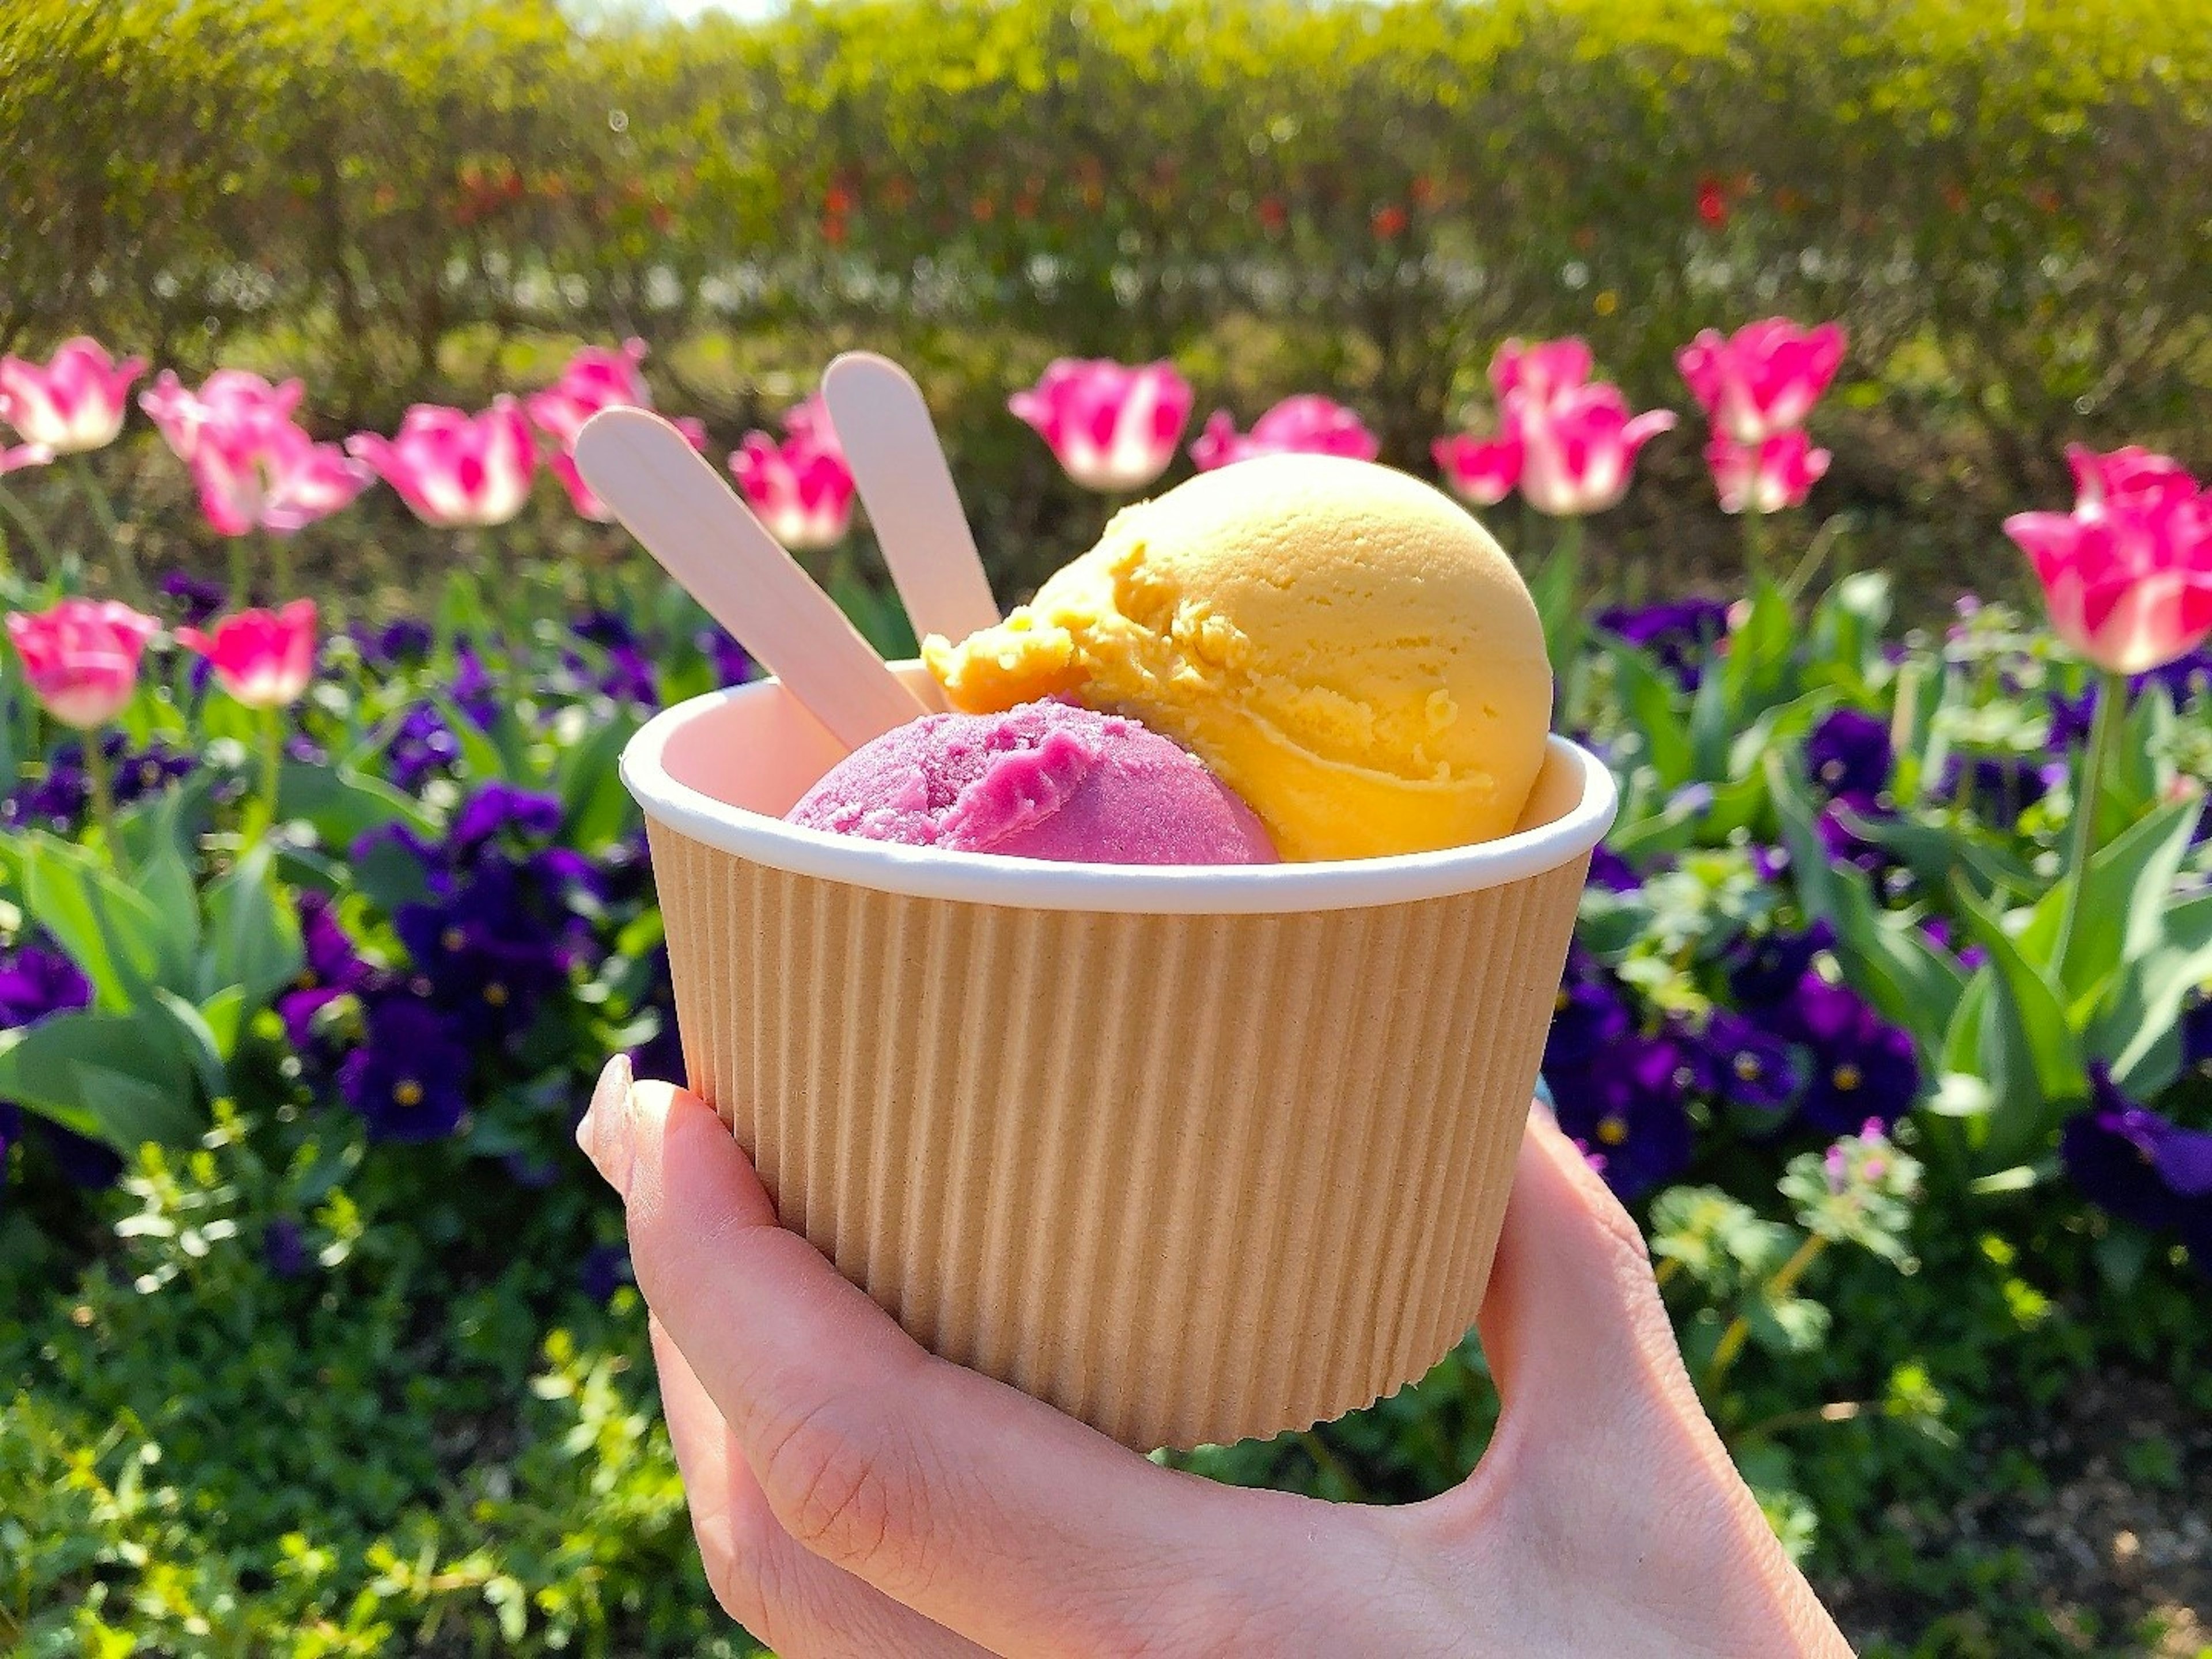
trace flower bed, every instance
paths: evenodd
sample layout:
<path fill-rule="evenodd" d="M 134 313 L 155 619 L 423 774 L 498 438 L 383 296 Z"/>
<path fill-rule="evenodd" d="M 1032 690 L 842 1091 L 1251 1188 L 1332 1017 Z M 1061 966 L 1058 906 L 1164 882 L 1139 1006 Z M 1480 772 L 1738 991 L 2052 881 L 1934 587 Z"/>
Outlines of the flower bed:
<path fill-rule="evenodd" d="M 144 605 L 54 599 L 100 548 L 78 532 L 11 623 L 4 884 L 0 1367 L 26 1379 L 0 1431 L 0 1510 L 11 1530 L 0 1634 L 31 1652 L 128 1651 L 747 1650 L 717 1620 L 691 1552 L 613 1214 L 583 1174 L 568 1136 L 600 1058 L 629 1048 L 647 1076 L 677 1071 L 665 956 L 638 823 L 612 762 L 648 710 L 745 675 L 747 664 L 683 599 L 638 578 L 580 614 L 525 569 L 494 596 L 459 578 L 435 614 L 323 631 L 307 603 L 215 615 L 230 598 L 173 581 Z M 1816 462 L 1803 426 L 1841 343 L 1781 325 L 1697 342 L 1682 363 L 1752 562 L 1741 598 L 1603 610 L 1581 587 L 1573 528 L 1627 489 L 1641 420 L 1571 342 L 1500 353 L 1495 431 L 1437 447 L 1447 477 L 1479 501 L 1516 489 L 1558 520 L 1559 544 L 1525 551 L 1559 671 L 1561 715 L 1614 766 L 1624 811 L 1595 871 L 1544 1066 L 1561 1121 L 1645 1222 L 1693 1376 L 1778 1527 L 1864 1638 L 1941 1642 L 1963 1630 L 2011 1653 L 2154 1643 L 2201 1601 L 2212 1557 L 2159 1496 L 2207 1477 L 2204 1273 L 2212 1246 L 2212 908 L 2201 793 L 2212 774 L 2212 544 L 2196 483 L 2154 456 L 2081 457 L 2075 509 L 2013 522 L 2051 592 L 2052 632 L 1996 606 L 1965 605 L 1947 629 L 1899 631 L 1880 574 L 1814 582 L 1790 508 Z M 642 397 L 632 354 L 596 350 L 523 403 L 411 417 L 395 441 L 317 449 L 266 382 L 159 383 L 147 403 L 240 558 L 238 590 L 283 580 L 267 540 L 366 489 L 371 462 L 421 515 L 467 532 L 520 509 L 539 443 L 560 453 L 591 410 Z M 1487 1388 L 1471 1344 L 1413 1391 L 1313 1433 L 1193 1455 L 1194 1468 L 1342 1497 L 1409 1498 L 1456 1480 L 1487 1433 Z M 2090 1376 L 2127 1383 L 2131 1418 L 2073 1425 L 2146 1494 L 2124 1524 L 2173 1542 L 2132 1577 L 2051 1578 L 1997 1519 L 1970 1534 L 1955 1505 L 1999 1491 L 2028 1508 L 2074 1472 L 2011 1447 L 2008 1426 L 2060 1413 Z M 1139 489 L 1174 462 L 1191 401 L 1170 375 L 1068 362 L 1015 403 L 1079 477 Z M 811 405 L 731 459 L 761 512 L 800 544 L 846 535 L 851 492 Z M 26 443 L 82 450 L 114 438 L 124 389 L 81 351 L 33 398 L 28 364 L 1 380 Z M 1359 452 L 1357 417 L 1319 398 L 1198 438 L 1209 461 L 1271 445 Z M 895 644 L 896 613 L 853 589 L 863 630 Z"/>

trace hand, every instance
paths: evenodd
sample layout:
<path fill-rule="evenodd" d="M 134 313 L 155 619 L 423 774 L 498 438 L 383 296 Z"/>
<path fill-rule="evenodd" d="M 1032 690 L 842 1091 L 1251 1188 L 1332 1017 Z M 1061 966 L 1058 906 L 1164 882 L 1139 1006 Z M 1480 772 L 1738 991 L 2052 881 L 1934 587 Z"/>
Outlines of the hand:
<path fill-rule="evenodd" d="M 1431 1501 L 1393 1509 L 1224 1486 L 1157 1465 L 1021 1393 L 928 1354 L 803 1238 L 783 1230 L 747 1159 L 705 1103 L 663 1084 L 635 1083 L 619 1058 L 604 1075 L 578 1139 L 625 1202 L 634 1269 L 649 1310 L 668 1425 L 710 1583 L 726 1611 L 785 1658 L 994 1654 L 1166 1659 L 1218 1656 L 1847 1655 L 1842 1638 L 1775 1540 L 1690 1387 L 1636 1226 L 1547 1117 L 1531 1115 L 1480 1330 L 1504 1407 L 1492 1447 L 1467 1482 Z"/>

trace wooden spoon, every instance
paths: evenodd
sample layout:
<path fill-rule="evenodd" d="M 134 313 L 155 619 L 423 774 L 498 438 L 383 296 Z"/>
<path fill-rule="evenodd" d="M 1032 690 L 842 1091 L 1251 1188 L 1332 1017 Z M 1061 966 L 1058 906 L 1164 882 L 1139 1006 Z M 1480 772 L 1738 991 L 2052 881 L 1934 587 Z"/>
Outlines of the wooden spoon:
<path fill-rule="evenodd" d="M 576 435 L 574 453 L 578 472 L 630 532 L 694 599 L 842 742 L 853 749 L 927 712 L 915 695 L 899 681 L 840 610 L 768 531 L 718 471 L 670 422 L 644 409 L 615 406 L 591 416 Z"/>

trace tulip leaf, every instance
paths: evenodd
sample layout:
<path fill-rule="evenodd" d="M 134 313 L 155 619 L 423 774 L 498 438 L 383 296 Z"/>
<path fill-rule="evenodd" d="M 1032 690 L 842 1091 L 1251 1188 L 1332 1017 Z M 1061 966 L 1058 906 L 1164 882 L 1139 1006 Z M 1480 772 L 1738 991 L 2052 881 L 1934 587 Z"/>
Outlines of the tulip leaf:
<path fill-rule="evenodd" d="M 0 1095 L 128 1154 L 148 1139 L 173 1146 L 190 1145 L 205 1127 L 195 1068 L 167 1020 L 142 1012 L 129 1015 L 76 1012 L 51 1016 L 31 1025 L 0 1034 Z"/>
<path fill-rule="evenodd" d="M 394 822 L 404 822 L 416 830 L 428 833 L 435 822 L 419 802 L 386 781 L 345 766 L 315 766 L 288 760 L 280 772 L 278 815 L 285 822 L 305 821 L 312 827 L 323 847 L 348 849 L 365 833 Z"/>
<path fill-rule="evenodd" d="M 19 838 L 19 854 L 22 862 L 25 908 L 33 921 L 46 930 L 93 984 L 96 1006 L 117 1015 L 129 1012 L 143 988 L 158 981 L 163 964 L 164 917 L 155 903 L 105 868 L 89 850 L 36 831 Z"/>
<path fill-rule="evenodd" d="M 1617 642 L 1611 648 L 1616 691 L 1643 746 L 1634 760 L 1653 769 L 1660 789 L 1669 792 L 1690 780 L 1693 768 L 1690 734 L 1675 707 L 1674 686 L 1644 653 L 1632 646 Z"/>
<path fill-rule="evenodd" d="M 2180 1074 L 2182 1058 L 2178 1022 L 2191 993 L 2212 981 L 2212 893 L 2162 907 L 2156 921 L 2161 935 L 2156 945 L 2138 951 L 2131 948 L 2104 1005 L 2091 1024 L 2086 1044 L 2091 1054 L 2106 1060 L 2116 1085 L 2136 1099 L 2151 1099 Z"/>
<path fill-rule="evenodd" d="M 257 1009 L 297 975 L 304 960 L 300 926 L 291 902 L 273 878 L 269 843 L 258 843 L 220 880 L 211 885 L 206 898 L 210 926 L 210 949 L 203 963 L 200 994 L 204 1000 L 233 987 L 241 988 L 247 1005 Z"/>
<path fill-rule="evenodd" d="M 1947 890 L 1954 877 L 1966 879 L 1984 900 L 2001 892 L 2026 896 L 2045 890 L 2027 866 L 2007 848 L 1982 842 L 1965 829 L 1953 830 L 1903 815 L 1872 817 L 1839 807 L 1839 821 L 1855 836 L 1898 856 L 1924 884 L 1938 890 Z"/>
<path fill-rule="evenodd" d="M 1893 611 L 1890 579 L 1885 572 L 1860 572 L 1844 577 L 1829 590 L 1815 610 L 1812 625 L 1812 671 L 1816 677 L 1832 677 L 1840 689 L 1857 700 L 1868 696 L 1881 665 L 1883 633 Z"/>
<path fill-rule="evenodd" d="M 1999 1095 L 1997 1133 L 2004 1148 L 2015 1157 L 2033 1150 L 2055 1125 L 2052 1108 L 2085 1097 L 2089 1085 L 2080 1045 L 2057 989 L 2045 972 L 2024 955 L 2017 940 L 1962 881 L 1953 887 L 1961 918 L 1990 955 L 1995 988 L 1990 1004 L 1992 1019 L 1984 1023 L 1985 1059 L 1992 1036 L 2006 1051 L 2003 1079 L 1984 1067 Z M 2025 1066 L 2014 1064 L 2016 1055 L 2025 1059 Z"/>
<path fill-rule="evenodd" d="M 1562 678 L 1578 667 L 1589 628 L 1587 614 L 1580 598 L 1580 561 L 1571 545 L 1562 545 L 1546 559 L 1528 584 L 1545 637 L 1548 659 Z"/>
<path fill-rule="evenodd" d="M 1773 581 L 1762 580 L 1754 584 L 1741 619 L 1729 635 L 1727 653 L 1719 662 L 1730 726 L 1741 730 L 1765 708 L 1785 699 L 1799 635 L 1789 599 Z"/>
<path fill-rule="evenodd" d="M 2063 969 L 2063 988 L 2072 1007 L 2098 998 L 2109 979 L 2127 963 L 2155 949 L 2163 938 L 2162 921 L 2172 900 L 2174 886 L 2188 854 L 2201 804 L 2194 799 L 2172 803 L 2138 822 L 2091 858 Z M 2018 940 L 2023 952 L 2040 967 L 2051 968 L 2071 878 L 2051 886 L 2035 907 Z"/>
<path fill-rule="evenodd" d="M 582 742 L 562 748 L 552 780 L 562 801 L 564 844 L 586 851 L 594 851 L 618 839 L 634 818 L 634 808 L 617 770 L 620 754 L 640 725 L 634 714 L 623 710 L 599 722 Z"/>

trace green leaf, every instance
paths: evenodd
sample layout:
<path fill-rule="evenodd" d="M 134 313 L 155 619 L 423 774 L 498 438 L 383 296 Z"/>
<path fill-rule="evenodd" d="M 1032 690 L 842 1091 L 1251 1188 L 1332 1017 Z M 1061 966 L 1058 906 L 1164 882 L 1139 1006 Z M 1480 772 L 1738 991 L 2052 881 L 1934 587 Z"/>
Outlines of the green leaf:
<path fill-rule="evenodd" d="M 2190 799 L 2170 804 L 2136 823 L 2091 858 L 2063 971 L 2063 987 L 2073 1008 L 2103 992 L 2107 981 L 2128 962 L 2153 952 L 2162 941 L 2163 922 L 2187 854 L 2201 803 Z M 2048 969 L 2054 954 L 2070 879 L 2053 885 L 2037 905 L 2019 939 L 2023 954 Z"/>
<path fill-rule="evenodd" d="M 1990 955 L 1995 985 L 1990 1008 L 2002 1017 L 1984 1022 L 1985 1074 L 1989 1043 L 1993 1040 L 2027 1060 L 2025 1066 L 2014 1064 L 2008 1053 L 2004 1070 L 2008 1087 L 2020 1091 L 2018 1097 L 2000 1089 L 2000 1104 L 1992 1126 L 1991 1150 L 2017 1157 L 2038 1146 L 2056 1126 L 2057 1108 L 2085 1097 L 2089 1088 L 2081 1046 L 2057 988 L 2041 969 L 2029 960 L 2000 921 L 1961 883 L 1954 889 L 1962 919 Z"/>
<path fill-rule="evenodd" d="M 164 945 L 167 924 L 157 905 L 104 867 L 89 851 L 40 831 L 18 837 L 18 852 L 22 863 L 25 907 L 32 921 L 46 929 L 94 985 L 96 1006 L 115 1014 L 129 1010 L 143 988 L 156 982 L 176 947 Z"/>
<path fill-rule="evenodd" d="M 1581 602 L 1580 561 L 1571 547 L 1561 546 L 1543 562 L 1528 585 L 1543 629 L 1549 661 L 1562 678 L 1580 659 L 1589 626 L 1585 610 Z"/>
<path fill-rule="evenodd" d="M 257 1009 L 297 975 L 305 959 L 299 924 L 289 898 L 273 878 L 270 846 L 263 842 L 248 851 L 226 876 L 211 886 L 206 897 L 210 924 L 209 951 L 203 965 L 202 1000 L 231 987 L 242 988 L 246 1006 Z"/>
<path fill-rule="evenodd" d="M 2116 1084 L 2136 1099 L 2152 1099 L 2180 1073 L 2182 1056 L 2178 1024 L 2191 994 L 2212 981 L 2212 893 L 2166 906 L 2156 918 L 2161 936 L 2157 944 L 2142 951 L 2130 950 L 2124 970 L 2117 976 L 2105 1003 L 2091 1023 L 2085 1046 L 2092 1055 L 2107 1061 Z"/>
<path fill-rule="evenodd" d="M 0 1097 L 14 1098 L 27 1108 L 127 1153 L 149 1139 L 173 1146 L 192 1144 L 204 1128 L 195 1066 L 166 1016 L 143 1012 L 127 1015 L 81 1012 L 51 1016 L 30 1026 L 0 1034 Z"/>
<path fill-rule="evenodd" d="M 614 713 L 597 724 L 583 742 L 562 750 L 553 779 L 562 803 L 564 842 L 588 853 L 617 840 L 635 817 L 634 805 L 621 781 L 617 764 L 623 750 L 639 726 L 635 716 L 625 710 Z"/>
<path fill-rule="evenodd" d="M 226 1056 L 216 1031 L 198 1007 L 171 992 L 155 987 L 146 1009 L 149 1016 L 164 1019 L 171 1025 L 180 1052 L 192 1066 L 204 1096 L 209 1100 L 227 1098 L 230 1094 Z M 227 994 L 235 1001 L 240 994 L 235 987 Z"/>
<path fill-rule="evenodd" d="M 495 781 L 522 781 L 510 771 L 500 745 L 453 698 L 442 692 L 432 692 L 430 698 L 459 744 L 461 769 L 478 784 Z"/>
<path fill-rule="evenodd" d="M 388 782 L 345 767 L 313 766 L 288 760 L 280 770 L 278 817 L 286 822 L 303 820 L 311 825 L 322 845 L 342 852 L 350 848 L 364 833 L 400 821 L 425 834 L 434 828 L 434 819 L 417 801 Z"/>
<path fill-rule="evenodd" d="M 1676 709 L 1674 688 L 1643 652 L 1624 642 L 1615 642 L 1610 653 L 1614 667 L 1616 692 L 1642 745 L 1635 761 L 1650 765 L 1662 791 L 1670 791 L 1691 779 L 1692 754 L 1688 730 Z"/>
<path fill-rule="evenodd" d="M 1953 830 L 1903 815 L 1883 817 L 1869 817 L 1845 808 L 1839 814 L 1842 822 L 1853 834 L 1897 855 L 1928 887 L 1947 891 L 1954 878 L 1962 878 L 1985 900 L 2000 893 L 2030 896 L 2046 890 L 2046 885 L 2010 850 L 1983 842 L 1966 830 Z"/>

